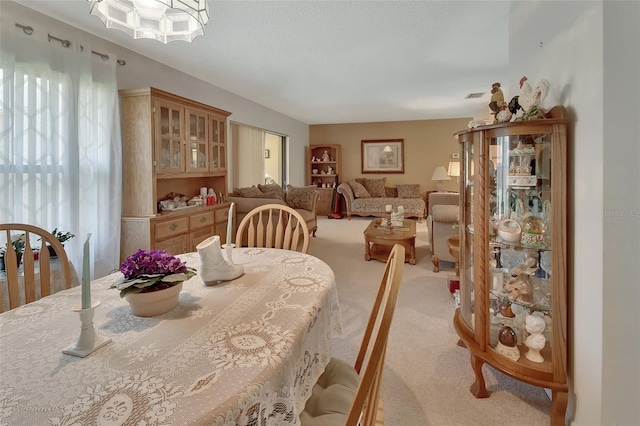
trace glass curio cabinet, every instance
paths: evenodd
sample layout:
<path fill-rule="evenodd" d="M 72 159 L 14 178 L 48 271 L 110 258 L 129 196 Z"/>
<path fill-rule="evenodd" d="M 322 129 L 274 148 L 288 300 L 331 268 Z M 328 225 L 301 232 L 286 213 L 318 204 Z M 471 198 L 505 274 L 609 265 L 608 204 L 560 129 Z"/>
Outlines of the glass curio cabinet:
<path fill-rule="evenodd" d="M 567 127 L 565 107 L 554 107 L 546 119 L 501 123 L 465 130 L 456 134 L 461 147 L 460 208 L 461 231 L 460 254 L 460 305 L 455 314 L 454 325 L 463 346 L 468 347 L 475 378 L 470 390 L 476 398 L 488 397 L 481 366 L 486 363 L 514 378 L 552 391 L 551 425 L 564 425 L 568 394 L 566 381 L 567 351 Z"/>

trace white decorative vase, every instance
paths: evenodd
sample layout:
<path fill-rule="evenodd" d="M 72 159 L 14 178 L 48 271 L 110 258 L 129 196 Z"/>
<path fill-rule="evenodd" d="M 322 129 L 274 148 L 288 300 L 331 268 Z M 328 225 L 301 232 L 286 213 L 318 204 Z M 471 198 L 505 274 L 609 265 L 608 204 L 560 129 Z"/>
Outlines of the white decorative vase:
<path fill-rule="evenodd" d="M 173 309 L 178 303 L 179 294 L 184 284 L 182 282 L 171 287 L 153 292 L 130 294 L 125 297 L 130 306 L 131 312 L 133 315 L 141 317 L 149 317 L 163 314 Z"/>

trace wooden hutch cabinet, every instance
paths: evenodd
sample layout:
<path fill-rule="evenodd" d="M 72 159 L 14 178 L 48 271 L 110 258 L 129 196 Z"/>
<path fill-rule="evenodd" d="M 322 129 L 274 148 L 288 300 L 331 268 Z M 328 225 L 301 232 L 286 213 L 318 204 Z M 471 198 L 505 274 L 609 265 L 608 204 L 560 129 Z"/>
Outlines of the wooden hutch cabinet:
<path fill-rule="evenodd" d="M 475 381 L 470 388 L 476 398 L 488 397 L 481 366 L 486 363 L 514 378 L 552 391 L 551 425 L 564 425 L 568 398 L 567 373 L 567 130 L 566 113 L 564 107 L 554 107 L 545 119 L 495 124 L 462 131 L 456 134 L 461 146 L 460 261 L 460 279 L 459 306 L 454 317 L 454 326 L 464 345 L 469 349 Z"/>
<path fill-rule="evenodd" d="M 327 215 L 333 212 L 334 206 L 332 205 L 333 195 L 339 183 L 340 170 L 341 164 L 340 153 L 341 145 L 326 145 L 310 145 L 309 150 L 309 176 L 308 183 L 317 186 L 319 194 L 318 200 L 316 204 L 316 214 Z"/>
<path fill-rule="evenodd" d="M 223 203 L 210 206 L 189 207 L 168 212 L 158 211 L 159 200 L 171 193 L 182 194 L 192 197 L 199 194 L 201 187 L 213 188 L 218 196 L 227 194 L 226 141 L 227 119 L 229 112 L 174 95 L 154 88 L 120 90 L 122 121 L 123 149 L 123 210 L 121 236 L 121 260 L 139 249 L 165 249 L 173 254 L 194 251 L 197 244 L 212 235 L 218 235 L 225 241 L 229 203 Z"/>

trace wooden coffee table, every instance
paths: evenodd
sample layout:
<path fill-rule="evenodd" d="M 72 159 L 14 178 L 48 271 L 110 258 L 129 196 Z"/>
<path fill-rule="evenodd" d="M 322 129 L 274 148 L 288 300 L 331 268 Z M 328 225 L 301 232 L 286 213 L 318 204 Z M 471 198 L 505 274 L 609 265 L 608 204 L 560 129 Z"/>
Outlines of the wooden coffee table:
<path fill-rule="evenodd" d="M 409 262 L 411 265 L 415 265 L 415 253 L 416 221 L 405 218 L 401 227 L 393 227 L 391 234 L 385 234 L 386 226 L 386 219 L 375 218 L 368 226 L 364 232 L 365 246 L 365 260 L 370 261 L 372 258 L 381 261 L 386 262 L 392 247 L 396 244 L 402 244 L 405 248 L 405 262 Z"/>

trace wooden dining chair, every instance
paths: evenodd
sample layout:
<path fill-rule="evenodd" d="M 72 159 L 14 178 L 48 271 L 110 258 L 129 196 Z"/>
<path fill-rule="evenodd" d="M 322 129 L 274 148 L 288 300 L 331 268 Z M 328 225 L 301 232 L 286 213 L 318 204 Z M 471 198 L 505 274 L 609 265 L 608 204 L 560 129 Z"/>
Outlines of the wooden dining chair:
<path fill-rule="evenodd" d="M 62 244 L 49 232 L 41 228 L 32 225 L 15 223 L 0 224 L 0 235 L 5 232 L 7 244 L 5 251 L 5 265 L 7 290 L 9 302 L 8 306 L 10 310 L 51 294 L 61 287 L 52 287 L 52 266 L 51 257 L 47 244 L 52 247 L 57 256 L 59 267 L 62 272 L 63 282 L 62 288 L 67 289 L 71 287 L 71 271 L 68 257 Z M 23 275 L 19 275 L 18 254 L 12 243 L 12 238 L 19 235 L 24 235 L 24 246 L 22 254 Z M 35 255 L 32 244 L 32 237 L 41 241 L 37 264 Z M 4 312 L 3 289 L 4 285 L 0 290 L 0 312 Z M 39 292 L 36 292 L 36 284 L 39 288 Z"/>
<path fill-rule="evenodd" d="M 305 220 L 299 213 L 289 206 L 278 204 L 267 204 L 257 207 L 250 211 L 241 221 L 236 234 L 236 247 L 254 247 L 277 248 L 307 253 L 309 244 L 309 231 Z"/>
<path fill-rule="evenodd" d="M 343 360 L 332 358 L 313 388 L 312 394 L 300 416 L 302 426 L 331 426 L 335 425 L 346 426 L 371 426 L 383 424 L 383 415 L 380 403 L 380 390 L 388 337 L 404 266 L 405 254 L 405 247 L 397 243 L 391 250 L 382 279 L 355 363 L 353 367 Z"/>

